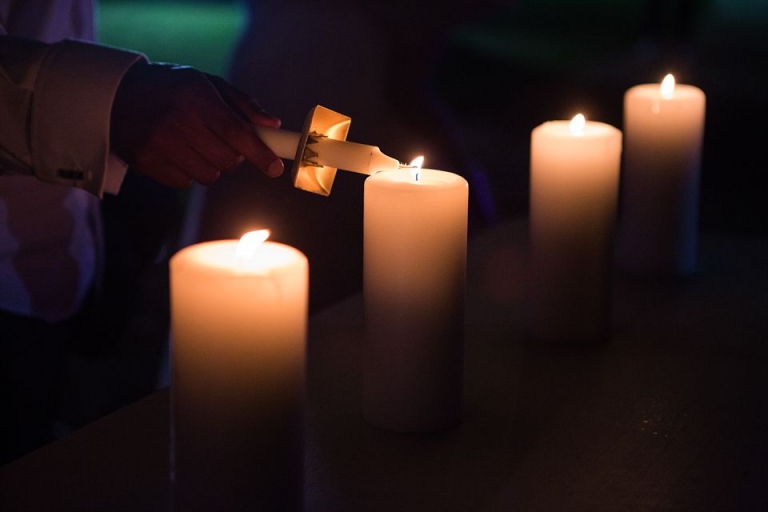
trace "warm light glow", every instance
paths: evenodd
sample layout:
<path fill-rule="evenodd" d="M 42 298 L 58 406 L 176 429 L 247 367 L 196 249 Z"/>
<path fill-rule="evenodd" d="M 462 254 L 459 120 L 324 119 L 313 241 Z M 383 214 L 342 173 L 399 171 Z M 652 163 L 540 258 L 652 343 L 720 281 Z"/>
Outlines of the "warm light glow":
<path fill-rule="evenodd" d="M 261 245 L 270 235 L 270 230 L 266 229 L 251 231 L 242 236 L 237 246 L 234 257 L 235 261 L 235 266 L 241 268 L 246 266 Z"/>
<path fill-rule="evenodd" d="M 419 156 L 410 162 L 409 166 L 411 169 L 412 176 L 413 176 L 415 181 L 419 181 L 420 171 L 424 161 L 424 156 Z"/>
<path fill-rule="evenodd" d="M 674 94 L 675 84 L 675 80 L 673 74 L 667 74 L 663 80 L 660 87 L 662 97 L 666 99 L 672 98 Z"/>
<path fill-rule="evenodd" d="M 575 115 L 572 120 L 570 124 L 570 130 L 572 134 L 577 135 L 581 134 L 585 126 L 586 121 L 584 115 L 580 114 Z"/>

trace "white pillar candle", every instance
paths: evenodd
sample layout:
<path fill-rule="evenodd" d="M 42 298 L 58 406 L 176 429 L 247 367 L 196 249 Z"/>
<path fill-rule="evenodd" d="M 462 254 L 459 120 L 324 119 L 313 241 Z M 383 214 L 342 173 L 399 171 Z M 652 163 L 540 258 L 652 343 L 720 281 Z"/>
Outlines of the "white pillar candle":
<path fill-rule="evenodd" d="M 448 428 L 460 423 L 462 396 L 464 305 L 468 201 L 468 183 L 464 178 L 449 172 L 427 169 L 415 170 L 404 169 L 377 173 L 366 179 L 364 190 L 364 293 L 366 336 L 362 349 L 362 414 L 371 424 L 385 429 L 402 432 L 426 432 Z"/>
<path fill-rule="evenodd" d="M 610 280 L 613 237 L 615 228 L 622 135 L 619 130 L 605 123 L 586 121 L 580 114 L 571 121 L 552 121 L 544 123 L 532 130 L 530 172 L 530 237 L 529 306 L 528 329 L 533 338 L 555 342 L 596 341 L 608 337 L 610 329 Z"/>
<path fill-rule="evenodd" d="M 686 275 L 695 271 L 698 222 L 700 167 L 705 113 L 705 95 L 698 87 L 675 83 L 671 74 L 661 84 L 646 84 L 635 86 L 626 91 L 624 99 L 624 127 L 625 143 L 619 218 L 617 260 L 620 267 L 636 272 L 672 275 Z"/>
<path fill-rule="evenodd" d="M 303 458 L 302 426 L 305 374 L 305 353 L 308 306 L 308 261 L 301 252 L 291 246 L 252 239 L 262 233 L 252 232 L 237 240 L 214 241 L 190 246 L 174 255 L 170 263 L 172 320 L 172 460 L 175 510 L 301 510 Z"/>

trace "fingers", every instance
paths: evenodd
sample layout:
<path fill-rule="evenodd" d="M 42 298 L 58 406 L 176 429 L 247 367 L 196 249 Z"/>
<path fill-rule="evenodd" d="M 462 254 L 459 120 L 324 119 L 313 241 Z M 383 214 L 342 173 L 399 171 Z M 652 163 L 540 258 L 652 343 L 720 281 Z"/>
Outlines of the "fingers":
<path fill-rule="evenodd" d="M 197 117 L 189 121 L 183 126 L 177 127 L 183 136 L 183 142 L 198 155 L 205 159 L 205 163 L 217 171 L 226 173 L 231 172 L 244 161 L 245 157 L 230 146 L 227 142 L 222 140 L 207 126 Z M 192 159 L 185 165 L 193 165 Z"/>
<path fill-rule="evenodd" d="M 284 163 L 256 135 L 254 125 L 278 127 L 281 121 L 269 115 L 249 96 L 228 84 L 221 78 L 208 76 L 193 68 L 144 63 L 130 68 L 118 88 L 112 110 L 110 135 L 111 149 L 132 167 L 166 185 L 174 187 L 187 187 L 193 180 L 203 184 L 210 184 L 217 180 L 222 172 L 230 172 L 246 159 L 269 176 L 279 176 L 283 173 Z"/>
<path fill-rule="evenodd" d="M 254 119 L 264 126 L 279 127 L 280 121 L 266 113 L 251 97 L 235 88 L 219 77 L 201 74 L 205 83 L 198 84 L 200 90 L 189 96 L 199 103 L 194 110 L 208 129 L 231 148 L 236 154 L 241 155 L 267 175 L 273 177 L 280 176 L 284 170 L 284 165 L 281 159 L 257 136 L 253 127 Z M 193 147 L 201 147 L 197 144 Z"/>
<path fill-rule="evenodd" d="M 212 84 L 214 85 L 225 102 L 237 113 L 242 115 L 245 120 L 259 126 L 275 128 L 279 128 L 281 124 L 281 120 L 267 113 L 256 100 L 246 93 L 238 89 L 219 76 L 211 75 L 207 75 Z"/>
<path fill-rule="evenodd" d="M 284 170 L 284 163 L 278 158 L 271 158 L 273 152 L 255 134 L 248 123 L 259 126 L 275 128 L 280 128 L 281 120 L 269 114 L 249 95 L 233 86 L 220 77 L 213 75 L 208 75 L 209 79 L 216 88 L 224 100 L 232 110 L 246 122 L 248 132 L 242 136 L 238 136 L 238 127 L 229 125 L 224 119 L 219 134 L 237 150 L 241 152 L 256 166 L 269 176 L 276 177 L 281 175 Z M 255 146 L 256 152 L 250 154 L 242 148 L 249 146 L 249 138 Z"/>
<path fill-rule="evenodd" d="M 268 176 L 275 177 L 280 176 L 284 170 L 283 162 L 257 135 L 252 126 L 244 121 L 225 105 L 218 105 L 201 113 L 208 128 L 231 147 L 234 151 L 243 156 Z"/>

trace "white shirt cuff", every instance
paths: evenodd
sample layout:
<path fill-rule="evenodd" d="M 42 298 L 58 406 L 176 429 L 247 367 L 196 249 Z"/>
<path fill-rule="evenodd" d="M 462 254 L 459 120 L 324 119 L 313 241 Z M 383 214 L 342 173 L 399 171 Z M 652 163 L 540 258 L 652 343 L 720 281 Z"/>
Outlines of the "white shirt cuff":
<path fill-rule="evenodd" d="M 112 193 L 119 189 L 127 167 L 110 156 L 109 145 L 111 108 L 116 91 L 125 72 L 136 62 L 144 58 L 141 54 L 94 43 L 67 40 L 53 45 L 43 61 L 35 83 L 31 120 L 31 148 L 33 168 L 37 177 L 43 181 L 82 188 L 101 198 L 104 192 Z"/>

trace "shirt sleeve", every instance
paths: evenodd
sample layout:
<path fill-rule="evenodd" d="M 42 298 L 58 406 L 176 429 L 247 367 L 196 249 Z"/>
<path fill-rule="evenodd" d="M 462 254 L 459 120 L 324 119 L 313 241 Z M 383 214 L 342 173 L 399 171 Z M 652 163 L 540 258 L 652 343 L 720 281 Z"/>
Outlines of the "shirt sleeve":
<path fill-rule="evenodd" d="M 106 193 L 116 193 L 128 166 L 109 151 L 110 115 L 114 96 L 124 74 L 134 63 L 145 58 L 141 54 L 90 42 L 67 40 L 52 45 L 5 36 L 0 36 L 0 127 L 0 174 L 32 174 L 42 181 L 81 188 L 99 197 Z"/>

